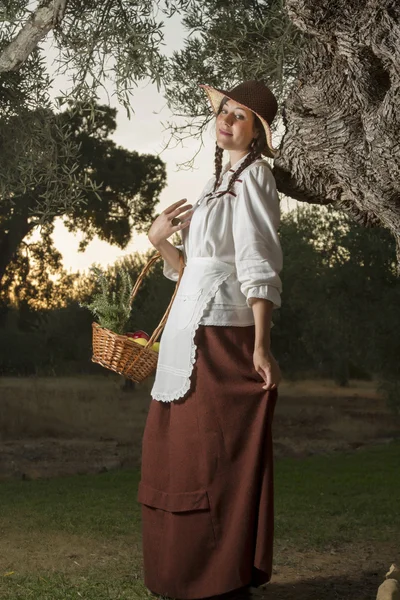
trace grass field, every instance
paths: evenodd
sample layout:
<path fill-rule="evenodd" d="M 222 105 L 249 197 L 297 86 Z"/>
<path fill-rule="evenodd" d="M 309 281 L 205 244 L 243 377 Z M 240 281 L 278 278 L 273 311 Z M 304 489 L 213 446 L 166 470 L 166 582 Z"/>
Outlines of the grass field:
<path fill-rule="evenodd" d="M 364 600 L 376 597 L 376 591 L 391 563 L 400 559 L 400 479 L 398 475 L 400 462 L 400 442 L 392 442 L 348 453 L 281 459 L 276 462 L 276 522 L 275 565 L 273 581 L 260 596 L 270 599 L 333 600 L 343 599 Z M 6 600 L 59 600 L 63 599 L 109 600 L 147 598 L 147 592 L 142 583 L 140 527 L 140 510 L 135 498 L 140 472 L 136 469 L 92 475 L 82 475 L 25 481 L 8 481 L 0 484 L 1 505 L 0 526 L 0 598 Z"/>
<path fill-rule="evenodd" d="M 142 435 L 150 399 L 151 380 L 139 385 L 133 394 L 121 391 L 121 378 L 112 375 L 107 377 L 46 378 L 0 378 L 0 600 L 40 600 L 83 599 L 90 600 L 145 599 L 149 597 L 142 581 L 140 523 L 140 512 L 136 497 L 139 474 Z M 281 382 L 273 427 L 275 462 L 276 533 L 273 580 L 259 596 L 271 600 L 367 600 L 375 598 L 377 590 L 392 562 L 400 562 L 400 476 L 400 418 L 391 414 L 377 391 L 374 382 L 351 381 L 348 387 L 340 388 L 328 380 Z"/>

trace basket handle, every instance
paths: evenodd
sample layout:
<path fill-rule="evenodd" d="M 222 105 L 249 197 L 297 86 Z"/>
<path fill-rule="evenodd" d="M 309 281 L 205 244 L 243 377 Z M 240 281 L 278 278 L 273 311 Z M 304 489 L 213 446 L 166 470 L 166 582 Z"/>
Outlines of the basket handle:
<path fill-rule="evenodd" d="M 174 293 L 168 306 L 157 328 L 156 328 L 145 346 L 143 346 L 143 350 L 148 349 L 158 338 L 161 332 L 164 327 L 179 287 L 185 266 L 183 252 L 178 249 L 179 253 L 180 266 L 178 278 Z M 146 274 L 150 268 L 158 259 L 162 257 L 161 253 L 157 252 L 149 261 L 145 266 L 139 276 L 131 293 L 129 304 L 131 305 L 142 282 Z"/>

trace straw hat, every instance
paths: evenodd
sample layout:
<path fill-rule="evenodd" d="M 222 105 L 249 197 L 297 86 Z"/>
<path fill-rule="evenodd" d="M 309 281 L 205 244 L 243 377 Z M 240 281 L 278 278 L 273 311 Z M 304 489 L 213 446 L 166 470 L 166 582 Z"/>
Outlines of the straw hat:
<path fill-rule="evenodd" d="M 222 99 L 226 97 L 239 103 L 255 113 L 259 118 L 264 128 L 266 136 L 267 144 L 263 153 L 275 158 L 279 150 L 272 147 L 272 136 L 270 126 L 277 112 L 278 106 L 276 98 L 269 88 L 262 81 L 250 80 L 240 84 L 228 91 L 218 89 L 201 83 L 199 87 L 205 88 L 215 115 L 218 112 Z"/>

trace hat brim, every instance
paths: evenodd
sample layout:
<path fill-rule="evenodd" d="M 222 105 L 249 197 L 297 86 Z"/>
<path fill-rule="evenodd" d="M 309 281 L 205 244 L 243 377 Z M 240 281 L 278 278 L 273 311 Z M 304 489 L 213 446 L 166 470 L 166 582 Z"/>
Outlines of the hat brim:
<path fill-rule="evenodd" d="M 225 96 L 231 100 L 235 101 L 235 99 L 230 97 L 229 92 L 215 88 L 205 84 L 199 84 L 199 87 L 203 88 L 206 92 L 215 115 L 217 114 L 222 100 Z M 246 108 L 254 113 L 260 119 L 265 131 L 267 144 L 267 148 L 261 153 L 272 158 L 276 158 L 279 153 L 279 149 L 275 149 L 272 144 L 272 133 L 268 122 L 255 111 L 241 103 Z"/>

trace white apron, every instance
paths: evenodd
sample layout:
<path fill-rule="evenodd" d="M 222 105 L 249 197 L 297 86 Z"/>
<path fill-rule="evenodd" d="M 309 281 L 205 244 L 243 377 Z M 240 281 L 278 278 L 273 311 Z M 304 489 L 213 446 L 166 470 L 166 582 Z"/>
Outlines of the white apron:
<path fill-rule="evenodd" d="M 220 286 L 235 270 L 235 265 L 210 257 L 188 257 L 186 265 L 160 340 L 159 354 L 154 384 L 151 393 L 152 399 L 167 402 L 179 399 L 190 389 L 190 378 L 196 358 L 196 347 L 194 343 L 194 336 L 205 308 Z"/>

